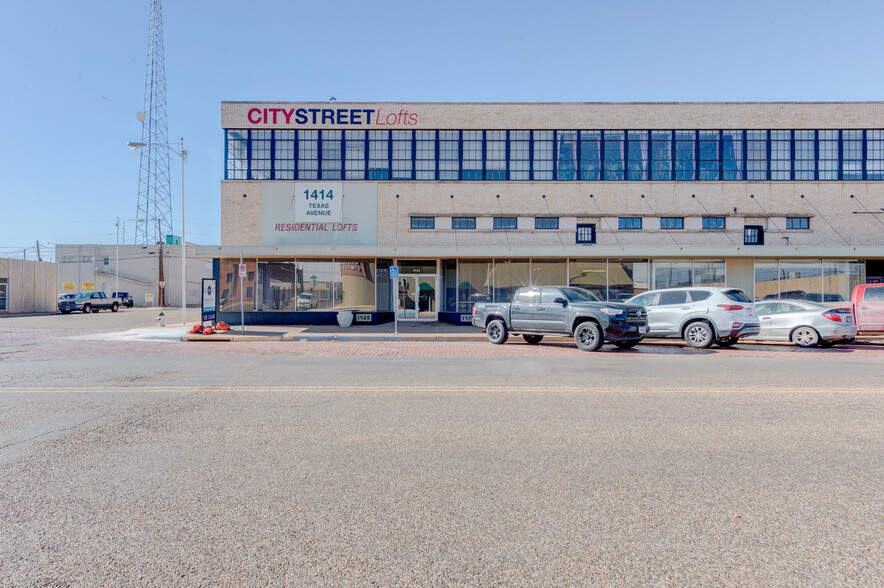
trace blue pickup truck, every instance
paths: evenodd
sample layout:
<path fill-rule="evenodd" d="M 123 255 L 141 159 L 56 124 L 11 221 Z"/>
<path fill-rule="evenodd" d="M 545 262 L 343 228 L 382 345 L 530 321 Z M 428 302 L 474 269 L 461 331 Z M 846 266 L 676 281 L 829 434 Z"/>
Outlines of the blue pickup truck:
<path fill-rule="evenodd" d="M 511 303 L 477 303 L 472 308 L 472 324 L 485 330 L 489 343 L 504 344 L 510 334 L 521 335 L 528 344 L 538 344 L 545 336 L 573 337 L 578 347 L 585 351 L 596 351 L 608 340 L 621 349 L 633 348 L 648 331 L 647 312 L 642 306 L 603 301 L 590 291 L 578 287 L 562 286 L 522 287 L 515 292 Z"/>

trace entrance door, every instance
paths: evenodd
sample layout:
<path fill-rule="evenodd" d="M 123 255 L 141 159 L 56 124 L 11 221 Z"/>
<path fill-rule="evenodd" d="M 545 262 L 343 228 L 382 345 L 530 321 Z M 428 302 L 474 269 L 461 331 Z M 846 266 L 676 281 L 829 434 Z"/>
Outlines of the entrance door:
<path fill-rule="evenodd" d="M 435 321 L 437 317 L 436 310 L 436 275 L 415 274 L 404 276 L 400 275 L 398 293 L 400 302 L 399 313 L 399 320 L 418 320 Z"/>

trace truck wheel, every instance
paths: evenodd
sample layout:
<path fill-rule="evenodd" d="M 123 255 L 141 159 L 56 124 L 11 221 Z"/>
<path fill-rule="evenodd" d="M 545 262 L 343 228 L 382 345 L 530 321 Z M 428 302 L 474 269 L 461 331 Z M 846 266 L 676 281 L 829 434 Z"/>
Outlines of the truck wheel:
<path fill-rule="evenodd" d="M 532 335 L 526 334 L 522 336 L 528 344 L 534 345 L 538 344 L 542 341 L 543 337 L 542 335 Z"/>
<path fill-rule="evenodd" d="M 819 342 L 820 338 L 818 333 L 815 329 L 805 326 L 796 328 L 792 333 L 790 340 L 798 346 L 806 348 L 816 346 Z"/>
<path fill-rule="evenodd" d="M 722 338 L 714 343 L 719 346 L 724 348 L 726 347 L 730 347 L 737 343 L 739 339 L 736 337 L 732 337 L 728 338 Z"/>
<path fill-rule="evenodd" d="M 629 349 L 634 347 L 638 344 L 640 340 L 631 340 L 627 341 L 616 341 L 615 344 L 619 349 Z"/>
<path fill-rule="evenodd" d="M 496 319 L 489 323 L 486 329 L 486 334 L 489 342 L 493 344 L 502 344 L 506 342 L 508 338 L 508 330 L 504 320 Z"/>
<path fill-rule="evenodd" d="M 85 304 L 83 307 L 82 311 L 84 314 L 88 314 L 92 312 L 92 308 L 91 304 Z"/>
<path fill-rule="evenodd" d="M 706 322 L 696 321 L 688 325 L 685 329 L 683 338 L 687 344 L 695 348 L 705 349 L 711 346 L 714 341 L 714 334 L 712 329 Z"/>
<path fill-rule="evenodd" d="M 580 324 L 575 331 L 574 336 L 575 342 L 580 349 L 584 351 L 596 351 L 603 345 L 604 339 L 600 327 L 592 321 L 587 321 Z"/>
<path fill-rule="evenodd" d="M 114 302 L 111 308 L 112 312 L 117 312 L 119 308 L 119 304 L 116 302 Z"/>

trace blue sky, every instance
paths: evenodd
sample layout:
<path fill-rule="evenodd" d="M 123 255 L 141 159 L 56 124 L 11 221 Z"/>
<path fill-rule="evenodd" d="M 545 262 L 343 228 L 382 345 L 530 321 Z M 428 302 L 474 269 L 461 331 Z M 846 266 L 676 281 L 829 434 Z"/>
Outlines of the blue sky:
<path fill-rule="evenodd" d="M 185 172 L 188 241 L 211 245 L 220 241 L 219 199 L 224 147 L 220 121 L 221 100 L 342 101 L 860 101 L 884 99 L 880 24 L 884 18 L 884 3 L 815 1 L 679 2 L 636 1 L 600 2 L 451 1 L 442 3 L 329 1 L 310 3 L 254 0 L 250 2 L 184 0 L 163 5 L 169 139 L 184 138 L 189 154 Z M 139 158 L 125 143 L 142 138 L 135 112 L 143 110 L 150 0 L 7 3 L 0 26 L 0 101 L 5 139 L 0 145 L 0 257 L 40 243 L 115 243 L 115 218 L 130 219 L 136 216 Z M 180 163 L 172 158 L 173 232 L 180 234 Z M 125 235 L 131 240 L 135 231 L 131 222 Z"/>

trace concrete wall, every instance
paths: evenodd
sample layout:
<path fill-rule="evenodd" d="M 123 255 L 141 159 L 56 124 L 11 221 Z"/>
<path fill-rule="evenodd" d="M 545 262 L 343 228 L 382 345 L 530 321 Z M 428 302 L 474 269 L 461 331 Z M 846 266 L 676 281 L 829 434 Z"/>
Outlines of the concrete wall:
<path fill-rule="evenodd" d="M 56 291 L 57 269 L 57 264 L 48 262 L 4 258 L 0 258 L 0 279 L 6 279 L 6 298 L 7 302 L 6 311 L 11 314 L 42 312 L 53 312 L 57 310 L 57 295 Z"/>

